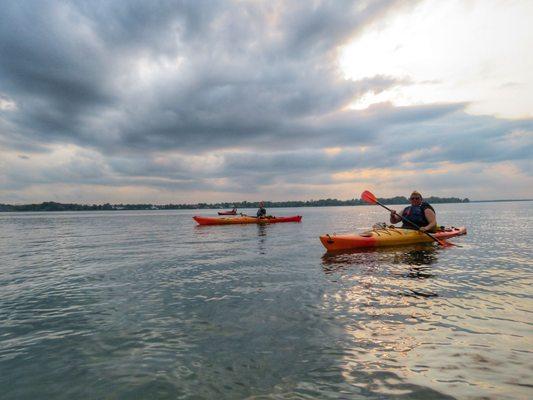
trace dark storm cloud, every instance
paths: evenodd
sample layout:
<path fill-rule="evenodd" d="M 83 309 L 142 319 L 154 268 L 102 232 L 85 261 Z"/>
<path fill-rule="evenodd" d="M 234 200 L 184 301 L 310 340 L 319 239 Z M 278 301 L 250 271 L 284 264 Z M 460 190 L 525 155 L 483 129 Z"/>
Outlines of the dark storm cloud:
<path fill-rule="evenodd" d="M 174 148 L 202 149 L 224 147 L 236 140 L 243 146 L 280 139 L 297 142 L 312 133 L 302 119 L 335 113 L 355 98 L 369 90 L 378 92 L 401 82 L 385 77 L 353 82 L 344 80 L 333 58 L 336 47 L 364 26 L 401 2 L 395 1 L 353 2 L 291 2 L 235 3 L 215 1 L 197 2 L 162 1 L 158 2 L 83 1 L 73 2 L 22 1 L 5 3 L 0 18 L 0 92 L 18 105 L 17 109 L 1 116 L 17 127 L 4 135 L 4 143 L 48 143 L 73 143 L 92 146 L 105 151 L 140 151 Z M 148 84 L 142 82 L 142 62 L 148 63 Z M 165 71 L 161 66 L 173 62 L 179 63 L 174 70 Z M 320 125 L 312 130 L 320 137 Z"/>
<path fill-rule="evenodd" d="M 395 145 L 398 153 L 406 153 L 418 150 L 429 150 L 426 157 L 420 156 L 412 158 L 409 161 L 432 162 L 448 161 L 457 163 L 477 161 L 487 163 L 529 159 L 533 153 L 533 119 L 511 120 L 501 120 L 497 118 L 488 116 L 472 116 L 459 111 L 445 117 L 427 121 L 423 124 L 411 124 L 401 129 L 394 128 L 390 133 L 390 137 L 395 138 Z"/>

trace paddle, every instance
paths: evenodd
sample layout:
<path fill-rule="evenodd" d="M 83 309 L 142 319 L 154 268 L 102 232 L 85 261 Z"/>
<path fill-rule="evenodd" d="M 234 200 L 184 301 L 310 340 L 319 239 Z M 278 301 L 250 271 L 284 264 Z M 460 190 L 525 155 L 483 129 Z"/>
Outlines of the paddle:
<path fill-rule="evenodd" d="M 412 222 L 408 219 L 401 215 L 396 213 L 402 220 L 408 223 L 418 229 L 419 231 L 424 233 L 443 247 L 454 246 L 461 247 L 454 244 L 437 238 L 429 233 L 425 231 L 420 231 L 420 227 Z M 366 202 L 370 204 L 375 204 L 379 205 L 384 208 L 390 212 L 394 211 L 378 201 L 374 194 L 369 191 L 364 191 L 361 195 L 361 199 Z"/>

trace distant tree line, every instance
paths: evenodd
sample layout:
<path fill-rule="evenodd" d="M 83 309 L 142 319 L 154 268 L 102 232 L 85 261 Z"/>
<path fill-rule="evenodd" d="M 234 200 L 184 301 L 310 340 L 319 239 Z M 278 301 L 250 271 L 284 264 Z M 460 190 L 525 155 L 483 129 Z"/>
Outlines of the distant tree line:
<path fill-rule="evenodd" d="M 14 205 L 4 204 L 0 204 L 0 212 L 52 211 L 96 211 L 119 210 L 147 210 L 162 209 L 166 210 L 173 209 L 230 209 L 234 207 L 239 209 L 254 208 L 258 208 L 259 202 L 240 201 L 240 202 L 201 203 L 193 204 L 168 204 L 164 205 L 142 204 L 111 204 L 107 203 L 99 205 L 95 204 L 89 205 L 52 202 L 45 202 L 38 204 Z M 366 205 L 363 201 L 358 199 L 342 200 L 328 198 L 327 199 L 300 201 L 265 201 L 265 208 L 298 207 L 350 206 Z M 463 199 L 452 197 L 443 198 L 439 197 L 430 197 L 425 200 L 431 203 L 467 203 L 471 201 L 467 198 Z M 377 198 L 382 204 L 408 204 L 409 200 L 403 196 L 397 196 L 392 198 Z"/>

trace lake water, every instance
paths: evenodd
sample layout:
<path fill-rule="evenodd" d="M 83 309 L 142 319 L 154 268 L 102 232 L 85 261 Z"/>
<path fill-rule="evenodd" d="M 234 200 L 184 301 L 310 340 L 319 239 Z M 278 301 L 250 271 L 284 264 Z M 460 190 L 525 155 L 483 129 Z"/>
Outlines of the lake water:
<path fill-rule="evenodd" d="M 321 234 L 359 231 L 388 218 L 387 212 L 376 206 L 284 209 L 267 210 L 276 215 L 303 215 L 302 223 L 197 227 L 191 218 L 193 211 L 37 213 L 0 213 L 0 399 L 313 399 L 411 399 L 524 399 L 533 397 L 533 292 L 531 238 L 533 202 L 436 204 L 439 224 L 468 226 L 468 235 L 451 240 L 464 247 L 440 248 L 430 245 L 328 255 L 317 238 Z M 200 214 L 216 214 L 205 209 Z"/>

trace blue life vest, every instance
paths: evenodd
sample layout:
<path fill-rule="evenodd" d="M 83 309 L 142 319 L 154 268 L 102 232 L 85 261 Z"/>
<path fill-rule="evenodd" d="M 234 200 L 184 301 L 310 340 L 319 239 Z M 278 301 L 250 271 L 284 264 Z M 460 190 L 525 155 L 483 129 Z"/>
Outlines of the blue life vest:
<path fill-rule="evenodd" d="M 435 212 L 433 208 L 430 204 L 426 202 L 422 202 L 421 206 L 409 206 L 404 209 L 401 215 L 406 218 L 415 224 L 419 227 L 425 226 L 430 224 L 425 215 L 425 210 L 429 208 L 434 212 Z M 402 228 L 411 229 L 417 229 L 416 227 L 410 224 L 403 220 Z"/>

